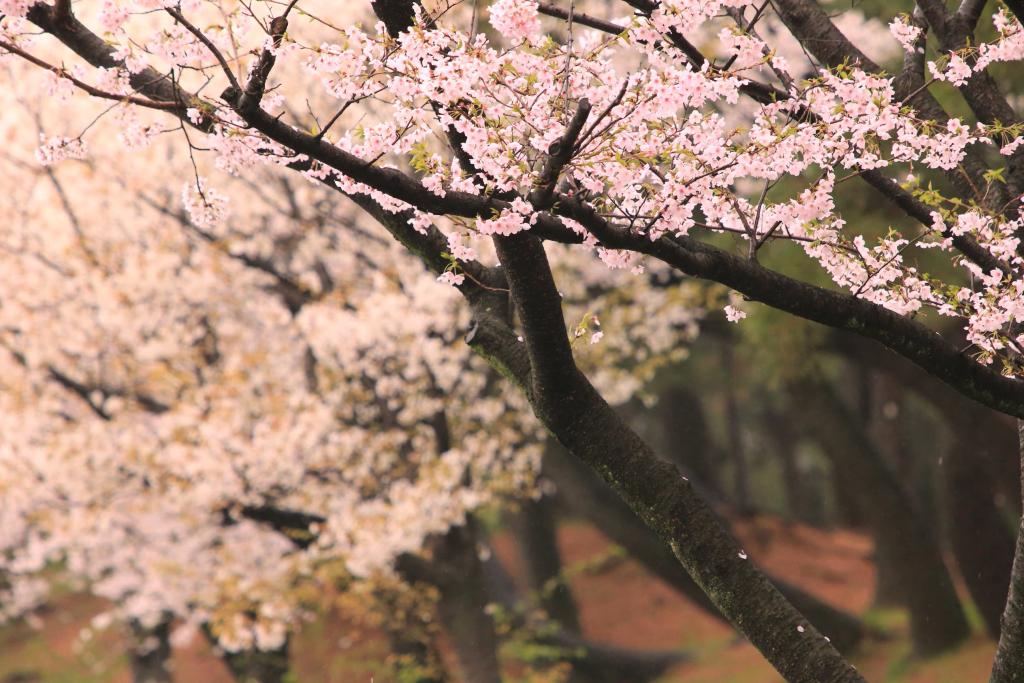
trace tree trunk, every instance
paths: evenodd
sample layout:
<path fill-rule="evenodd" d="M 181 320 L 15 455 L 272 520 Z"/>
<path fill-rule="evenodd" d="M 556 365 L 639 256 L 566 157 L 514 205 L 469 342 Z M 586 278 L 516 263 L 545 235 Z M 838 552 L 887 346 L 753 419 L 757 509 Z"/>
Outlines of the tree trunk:
<path fill-rule="evenodd" d="M 471 518 L 466 525 L 452 530 L 442 539 L 434 558 L 446 566 L 446 574 L 452 579 L 439 584 L 440 595 L 439 613 L 442 625 L 455 650 L 460 674 L 464 683 L 500 683 L 501 679 L 497 655 L 498 644 L 491 616 L 486 612 L 487 592 L 476 545 L 475 524 Z"/>
<path fill-rule="evenodd" d="M 520 509 L 513 517 L 511 526 L 518 543 L 527 586 L 531 595 L 552 620 L 560 624 L 562 628 L 571 633 L 580 633 L 577 607 L 570 588 L 563 573 L 561 556 L 557 543 L 557 530 L 552 501 L 549 496 L 543 496 L 539 499 L 522 501 Z"/>
<path fill-rule="evenodd" d="M 1022 516 L 1019 527 L 1008 595 L 1001 623 L 1001 633 L 989 683 L 1024 683 L 1024 516 Z M 1022 465 L 1021 488 L 1024 501 L 1024 420 L 1018 420 L 1019 451 Z"/>
<path fill-rule="evenodd" d="M 953 551 L 965 583 L 990 635 L 998 639 L 1000 632 L 1000 621 L 1006 600 L 1014 554 L 1014 542 L 1009 525 L 995 503 L 994 483 L 982 463 L 986 458 L 980 451 L 985 448 L 985 436 L 970 424 L 953 423 L 954 441 L 943 460 L 942 471 L 950 513 L 949 532 Z M 972 407 L 967 413 L 980 412 Z"/>
<path fill-rule="evenodd" d="M 671 666 L 690 660 L 691 656 L 681 651 L 653 651 L 633 650 L 590 641 L 579 635 L 559 629 L 553 631 L 544 623 L 536 639 L 537 643 L 558 648 L 566 654 L 565 659 L 572 667 L 568 683 L 644 683 L 659 678 Z M 484 571 L 492 600 L 503 606 L 512 614 L 517 613 L 520 601 L 514 582 L 496 555 L 492 553 L 484 563 Z"/>
<path fill-rule="evenodd" d="M 995 637 L 999 635 L 999 620 L 1004 607 L 1012 562 L 1014 545 L 1011 518 L 1021 515 L 1020 474 L 1017 434 L 1012 420 L 965 398 L 892 354 L 881 352 L 850 335 L 835 335 L 831 348 L 840 350 L 862 368 L 865 377 L 869 368 L 880 370 L 902 386 L 907 387 L 934 406 L 951 430 L 953 442 L 940 467 L 949 511 L 948 530 L 954 555 L 969 592 L 984 620 L 989 633 Z"/>
<path fill-rule="evenodd" d="M 726 428 L 729 445 L 729 454 L 733 463 L 734 499 L 736 509 L 739 514 L 745 516 L 753 514 L 749 481 L 749 463 L 743 436 L 742 421 L 738 399 L 736 395 L 736 363 L 732 340 L 722 343 L 722 352 L 725 371 L 724 393 Z"/>
<path fill-rule="evenodd" d="M 969 635 L 969 628 L 954 587 L 931 528 L 920 518 L 904 491 L 888 469 L 881 455 L 831 386 L 824 382 L 807 382 L 792 392 L 804 409 L 799 411 L 805 422 L 806 429 L 818 439 L 832 459 L 841 480 L 860 493 L 864 515 L 872 529 L 881 553 L 887 555 L 903 600 L 910 612 L 911 630 L 915 651 L 923 655 L 935 654 L 956 645 Z"/>
<path fill-rule="evenodd" d="M 552 449 L 548 455 L 546 470 L 558 487 L 558 501 L 577 514 L 590 520 L 603 534 L 622 547 L 649 571 L 673 587 L 695 604 L 716 617 L 724 618 L 708 597 L 680 567 L 677 559 L 670 550 L 605 483 L 583 464 L 561 449 Z M 771 581 L 812 623 L 831 638 L 833 644 L 842 652 L 852 651 L 864 636 L 863 625 L 856 617 L 830 606 L 798 588 L 772 577 Z"/>
<path fill-rule="evenodd" d="M 861 368 L 857 375 L 862 378 L 859 412 L 861 420 L 860 425 L 874 446 L 873 452 L 877 454 L 886 472 L 898 482 L 908 482 L 913 481 L 908 454 L 901 446 L 902 432 L 899 418 L 902 406 L 899 393 L 892 379 L 867 366 Z M 905 589 L 901 580 L 900 557 L 893 544 L 879 539 L 877 521 L 872 527 L 876 540 L 874 561 L 877 569 L 874 602 L 876 606 L 895 606 L 905 603 Z M 913 492 L 900 484 L 900 489 L 914 510 L 920 513 L 920 508 L 913 505 Z M 852 504 L 866 510 L 864 500 L 855 487 Z M 847 467 L 838 467 L 841 481 L 849 483 L 846 477 L 849 473 Z"/>
<path fill-rule="evenodd" d="M 134 620 L 130 626 L 134 640 L 130 654 L 130 665 L 133 683 L 171 683 L 173 679 L 170 667 L 171 650 L 169 637 L 170 629 L 170 620 L 162 620 L 153 627 L 146 627 Z"/>
<path fill-rule="evenodd" d="M 396 569 L 407 581 L 428 583 L 437 588 L 439 594 L 438 615 L 441 626 L 455 653 L 459 677 L 463 683 L 500 683 L 500 669 L 497 654 L 498 641 L 492 620 L 486 609 L 488 602 L 488 587 L 479 555 L 477 541 L 476 522 L 470 515 L 465 525 L 451 528 L 448 532 L 430 539 L 427 545 L 429 559 L 409 554 L 400 556 L 396 562 Z"/>
<path fill-rule="evenodd" d="M 233 653 L 226 653 L 223 658 L 228 668 L 238 683 L 283 683 L 289 670 L 288 643 L 281 648 L 273 651 L 244 651 Z"/>
<path fill-rule="evenodd" d="M 790 683 L 844 683 L 864 680 L 815 627 L 774 587 L 723 526 L 716 515 L 672 465 L 659 459 L 648 445 L 614 411 L 576 366 L 557 289 L 540 239 L 527 231 L 493 239 L 522 327 L 523 344 L 515 342 L 516 337 L 482 305 L 473 309 L 478 319 L 466 341 L 493 361 L 507 376 L 518 378 L 538 418 L 574 456 L 600 474 L 672 551 L 684 569 L 726 617 Z M 563 140 L 561 149 L 571 149 L 574 140 Z M 581 105 L 573 121 L 578 122 Z"/>
<path fill-rule="evenodd" d="M 816 463 L 812 466 L 799 462 L 797 452 L 800 440 L 792 429 L 790 417 L 768 405 L 762 416 L 763 430 L 771 441 L 782 466 L 783 482 L 786 493 L 789 518 L 812 526 L 823 527 L 827 522 L 822 488 L 826 485 L 823 471 Z"/>
<path fill-rule="evenodd" d="M 694 479 L 701 482 L 705 488 L 701 494 L 713 501 L 718 501 L 724 498 L 718 478 L 717 458 L 705 418 L 703 405 L 699 397 L 685 387 L 671 386 L 659 394 L 654 411 L 660 429 L 657 430 L 660 442 L 655 450 L 663 454 L 668 460 L 677 464 L 692 474 Z"/>

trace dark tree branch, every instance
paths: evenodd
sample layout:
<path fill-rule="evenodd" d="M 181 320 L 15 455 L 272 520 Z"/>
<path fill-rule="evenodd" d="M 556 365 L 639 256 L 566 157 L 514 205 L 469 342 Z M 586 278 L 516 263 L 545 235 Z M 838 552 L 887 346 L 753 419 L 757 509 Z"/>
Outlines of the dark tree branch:
<path fill-rule="evenodd" d="M 243 91 L 239 105 L 242 109 L 259 106 L 265 91 L 267 81 L 276 61 L 276 56 L 271 48 L 265 48 L 262 52 Z M 288 27 L 287 17 L 283 15 L 274 18 L 270 25 L 270 35 L 274 49 L 279 48 Z"/>
<path fill-rule="evenodd" d="M 652 242 L 610 227 L 594 211 L 567 197 L 557 196 L 558 211 L 585 224 L 609 247 L 631 249 L 659 258 L 689 274 L 720 282 L 766 304 L 824 324 L 856 331 L 877 340 L 897 351 L 974 399 L 1011 415 L 1024 415 L 1024 382 L 1007 378 L 970 360 L 924 326 L 896 315 L 872 303 L 794 280 L 688 238 Z M 509 206 L 507 201 L 451 190 L 442 199 L 413 178 L 397 170 L 377 167 L 316 137 L 297 130 L 260 109 L 252 108 L 240 112 L 248 123 L 274 141 L 322 163 L 355 180 L 432 213 L 469 217 L 488 216 Z M 573 243 L 581 240 L 556 217 L 542 212 L 530 233 L 548 239 Z M 433 271 L 442 259 L 439 251 L 418 246 L 419 238 L 400 231 L 416 253 L 429 257 Z M 83 28 L 74 35 L 74 44 L 91 46 L 86 52 L 95 53 L 94 35 Z M 377 204 L 366 198 L 355 201 L 379 214 Z M 109 49 L 104 43 L 100 51 L 110 60 Z M 395 224 L 388 218 L 385 225 Z"/>
<path fill-rule="evenodd" d="M 42 3 L 37 3 L 28 10 L 27 18 L 41 29 L 50 34 L 90 64 L 102 68 L 126 68 L 123 60 L 114 58 L 114 48 L 72 16 L 61 16 L 55 13 L 53 8 Z M 208 108 L 197 96 L 182 89 L 167 75 L 159 73 L 149 66 L 140 71 L 129 74 L 129 83 L 136 91 L 157 102 L 168 103 L 177 106 L 168 110 L 184 122 L 207 132 L 212 131 L 213 120 L 203 112 Z M 201 113 L 199 124 L 195 124 L 187 117 L 188 107 L 196 107 Z"/>
<path fill-rule="evenodd" d="M 1024 679 L 1024 517 L 1022 517 L 1019 529 L 1009 591 L 1004 612 L 1002 618 L 1001 633 L 989 683 L 1021 683 Z M 1022 468 L 1021 481 L 1023 499 L 1024 497 L 1024 420 L 1018 420 L 1018 430 Z"/>
<path fill-rule="evenodd" d="M 591 209 L 567 197 L 558 197 L 558 209 L 583 224 L 605 245 L 612 248 L 631 250 L 653 256 L 689 275 L 718 282 L 767 305 L 828 326 L 851 331 L 876 340 L 905 357 L 974 400 L 1014 416 L 1024 416 L 1024 381 L 1004 376 L 976 362 L 932 330 L 910 318 L 901 316 L 873 303 L 848 294 L 822 288 L 789 277 L 690 237 L 662 238 L 652 241 L 641 235 L 634 235 L 608 224 Z"/>
<path fill-rule="evenodd" d="M 634 512 L 670 546 L 680 563 L 728 620 L 737 627 L 790 683 L 816 683 L 826 680 L 838 683 L 864 681 L 823 636 L 776 590 L 723 528 L 711 510 L 672 466 L 658 459 L 645 442 L 623 422 L 575 366 L 562 315 L 558 293 L 539 238 L 526 232 L 495 240 L 522 323 L 533 375 L 531 400 L 535 413 L 571 453 L 599 473 L 630 505 Z"/>
<path fill-rule="evenodd" d="M 215 58 L 220 65 L 223 72 L 229 82 L 230 86 L 236 90 L 242 90 L 234 73 L 231 69 L 224 55 L 210 39 L 197 27 L 184 17 L 180 10 L 174 7 L 166 7 L 165 10 L 171 16 L 199 41 Z"/>
<path fill-rule="evenodd" d="M 8 42 L 0 40 L 0 47 L 9 53 L 20 57 L 34 65 L 49 71 L 67 80 L 79 89 L 93 97 L 126 103 L 146 108 L 176 113 L 182 108 L 179 102 L 164 102 L 107 92 L 99 89 L 74 77 L 62 68 L 56 67 L 44 61 Z"/>
<path fill-rule="evenodd" d="M 550 207 L 555 187 L 562 170 L 571 159 L 575 152 L 575 147 L 591 110 L 590 101 L 583 99 L 578 103 L 576 111 L 562 137 L 549 147 L 547 160 L 536 181 L 534 190 L 530 191 L 529 202 L 539 211 L 545 210 Z"/>
<path fill-rule="evenodd" d="M 634 514 L 627 504 L 595 473 L 584 464 L 560 448 L 548 448 L 543 466 L 558 488 L 558 502 L 573 513 L 587 519 L 612 541 L 622 547 L 649 572 L 663 581 L 696 606 L 719 619 L 725 619 L 705 593 L 696 585 L 664 542 Z M 866 628 L 856 617 L 819 600 L 802 589 L 775 576 L 768 575 L 769 580 L 794 606 L 829 637 L 840 652 L 851 652 L 866 635 Z M 691 478 L 690 485 L 699 494 L 706 483 Z M 679 443 L 679 449 L 692 448 L 692 443 Z"/>
<path fill-rule="evenodd" d="M 576 11 L 572 13 L 572 21 L 577 24 L 585 26 L 613 35 L 619 35 L 625 30 L 623 27 L 608 21 Z M 570 15 L 568 11 L 551 4 L 542 2 L 537 4 L 539 13 L 548 16 L 568 21 Z"/>
<path fill-rule="evenodd" d="M 918 221 L 921 225 L 930 230 L 932 225 L 931 209 L 917 199 L 909 192 L 905 190 L 895 181 L 872 169 L 862 173 L 861 177 L 869 184 L 909 216 Z M 951 238 L 954 246 L 966 257 L 989 273 L 993 270 L 999 270 L 1005 274 L 1013 273 L 1014 269 L 1008 264 L 994 256 L 969 235 L 963 234 L 954 234 L 951 226 L 947 226 L 942 233 L 944 237 Z"/>
<path fill-rule="evenodd" d="M 855 46 L 839 31 L 823 8 L 814 0 L 776 0 L 774 4 L 780 17 L 797 41 L 826 66 L 833 68 L 846 64 L 853 64 L 868 72 L 878 73 L 883 70 Z M 914 72 L 905 72 L 893 80 L 894 93 L 897 99 L 907 100 L 925 117 L 944 126 L 949 119 L 949 115 L 942 106 L 923 85 L 923 81 Z M 951 179 L 959 195 L 965 200 L 976 199 L 973 188 L 984 186 L 984 173 L 988 168 L 975 149 L 968 147 L 963 165 L 969 179 L 953 174 Z M 1005 193 L 996 190 L 993 200 L 997 202 L 1006 202 Z"/>

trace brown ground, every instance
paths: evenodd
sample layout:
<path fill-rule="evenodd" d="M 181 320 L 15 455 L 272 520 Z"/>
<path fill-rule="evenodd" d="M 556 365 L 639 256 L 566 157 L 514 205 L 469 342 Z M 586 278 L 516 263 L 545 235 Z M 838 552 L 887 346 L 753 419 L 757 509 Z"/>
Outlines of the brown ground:
<path fill-rule="evenodd" d="M 633 562 L 609 554 L 611 546 L 596 530 L 582 523 L 567 523 L 560 530 L 560 542 L 587 638 L 637 648 L 688 650 L 696 659 L 670 671 L 663 683 L 777 683 L 779 679 L 758 653 L 722 624 L 691 605 Z M 775 519 L 762 518 L 736 523 L 736 531 L 750 556 L 768 570 L 847 610 L 862 614 L 894 634 L 892 640 L 869 642 L 854 660 L 871 683 L 962 683 L 986 681 L 994 645 L 979 635 L 958 650 L 933 660 L 917 661 L 909 657 L 903 616 L 895 612 L 869 612 L 874 589 L 874 569 L 869 560 L 872 550 L 870 541 L 857 533 L 839 530 L 826 532 L 796 525 L 788 526 Z M 0 630 L 0 683 L 129 683 L 122 657 L 123 645 L 115 636 L 106 635 L 77 655 L 73 645 L 81 629 L 102 606 L 98 600 L 67 593 L 56 600 L 36 631 L 23 623 Z M 382 639 L 339 623 L 322 621 L 311 625 L 295 642 L 295 679 L 303 683 L 389 682 L 382 663 L 388 654 Z M 175 654 L 176 682 L 229 683 L 231 678 L 209 648 L 199 642 Z M 496 552 L 518 574 L 514 546 L 506 536 L 495 539 Z"/>

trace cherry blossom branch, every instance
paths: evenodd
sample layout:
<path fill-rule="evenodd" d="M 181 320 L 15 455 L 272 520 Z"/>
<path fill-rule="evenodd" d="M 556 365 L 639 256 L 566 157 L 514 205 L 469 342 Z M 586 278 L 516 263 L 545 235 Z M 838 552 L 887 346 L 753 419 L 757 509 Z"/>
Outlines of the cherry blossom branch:
<path fill-rule="evenodd" d="M 788 94 L 771 86 L 753 81 L 744 81 L 739 90 L 761 104 L 765 104 L 788 99 Z M 670 44 L 685 55 L 695 70 L 700 70 L 708 60 L 696 47 L 677 32 L 673 30 L 666 38 Z M 574 21 L 586 26 L 613 35 L 620 35 L 626 29 L 613 23 L 586 15 L 573 13 Z M 546 3 L 540 3 L 538 9 L 540 13 L 565 20 L 569 19 L 569 12 Z M 646 16 L 656 8 L 657 4 L 646 0 L 626 0 L 628 4 L 634 7 L 642 14 Z"/>
<path fill-rule="evenodd" d="M 50 64 L 6 41 L 0 39 L 0 46 L 10 54 L 19 56 L 34 65 L 51 72 L 59 77 L 67 80 L 79 89 L 93 97 L 136 105 L 141 107 L 163 111 L 176 112 L 182 109 L 180 104 L 172 102 L 160 102 L 137 97 L 107 92 L 97 88 L 76 78 L 63 69 Z"/>
<path fill-rule="evenodd" d="M 879 71 L 880 67 L 864 55 L 837 30 L 825 12 L 804 0 L 781 0 L 788 3 L 780 14 L 800 42 L 807 46 L 830 66 L 856 62 L 868 71 Z M 873 169 L 860 173 L 864 179 L 910 216 L 929 229 L 932 224 L 931 211 L 893 181 L 884 177 L 879 171 Z M 988 271 L 996 268 L 1005 273 L 1013 272 L 1011 268 L 994 257 L 969 235 L 955 235 L 953 239 L 954 246 L 970 259 Z M 923 87 L 907 94 L 898 84 L 901 79 L 897 79 L 897 95 L 907 101 L 915 99 L 928 116 L 942 123 L 948 120 L 948 115 Z M 764 103 L 786 99 L 786 93 L 773 90 L 769 91 L 755 83 L 748 83 L 739 89 L 756 101 Z M 676 44 L 698 68 L 704 64 L 706 57 L 686 42 Z M 973 177 L 982 178 L 985 169 L 971 150 L 965 163 Z M 596 20 L 589 25 L 596 29 L 615 34 L 623 30 L 615 24 Z M 627 3 L 648 14 L 658 5 L 651 0 L 635 0 Z M 568 13 L 556 7 L 542 4 L 539 11 L 552 17 L 566 18 Z M 797 117 L 813 119 L 813 113 L 800 111 Z M 827 35 L 829 40 L 821 40 L 820 35 Z M 674 42 L 678 42 L 675 36 L 668 36 Z"/>
<path fill-rule="evenodd" d="M 680 242 L 670 242 L 664 238 L 653 242 L 643 236 L 625 235 L 614 229 L 589 208 L 564 195 L 557 195 L 556 213 L 575 219 L 588 227 L 606 246 L 629 249 L 654 256 L 690 274 L 720 282 L 769 305 L 827 325 L 853 330 L 878 340 L 978 401 L 1012 415 L 1024 415 L 1024 381 L 1007 378 L 971 360 L 920 323 L 897 315 L 871 302 L 817 287 L 750 264 L 709 245 L 680 237 L 690 249 L 682 249 Z M 349 176 L 432 213 L 469 216 L 492 215 L 484 210 L 507 206 L 505 202 L 452 191 L 440 198 L 400 171 L 369 166 L 357 158 L 323 141 L 296 130 L 260 110 L 245 114 L 249 123 L 275 141 L 321 161 Z M 540 214 L 534 231 L 547 239 L 579 241 L 578 237 L 550 215 Z"/>
<path fill-rule="evenodd" d="M 929 328 L 914 320 L 894 313 L 872 302 L 797 280 L 693 238 L 685 237 L 650 239 L 611 226 L 591 209 L 568 197 L 560 197 L 555 201 L 560 213 L 581 223 L 607 247 L 634 251 L 655 257 L 687 274 L 724 284 L 751 299 L 809 320 L 832 327 L 849 330 L 878 341 L 917 364 L 921 368 L 979 402 L 1011 415 L 1024 417 L 1024 381 L 1007 377 L 976 362 Z"/>
<path fill-rule="evenodd" d="M 287 15 L 294 3 L 293 1 L 286 9 L 282 15 L 274 18 L 270 25 L 270 36 L 272 43 L 272 47 L 264 48 L 244 89 L 240 106 L 245 107 L 258 106 L 264 94 L 268 77 L 276 62 L 274 51 L 279 48 L 288 27 Z"/>
<path fill-rule="evenodd" d="M 1004 3 L 1022 24 L 1024 26 L 1024 1 L 1020 0 L 1004 0 Z"/>
<path fill-rule="evenodd" d="M 980 121 L 989 124 L 998 121 L 1006 125 L 1016 122 L 1019 118 L 986 69 L 978 70 L 972 68 L 970 76 L 958 88 L 971 109 Z M 951 52 L 970 47 L 973 42 L 974 25 L 970 21 L 971 15 L 956 13 L 950 14 L 944 2 L 940 0 L 917 0 L 917 4 L 938 38 L 943 50 Z"/>
<path fill-rule="evenodd" d="M 981 402 L 1014 415 L 1024 415 L 1024 389 L 1019 381 L 1006 378 L 960 354 L 921 324 L 895 315 L 873 303 L 826 290 L 762 269 L 753 272 L 728 260 L 728 255 L 702 243 L 690 245 L 694 251 L 681 253 L 679 244 L 669 245 L 664 239 L 654 242 L 634 236 L 627 239 L 620 232 L 598 234 L 610 228 L 602 220 L 600 226 L 589 226 L 608 246 L 632 249 L 657 256 L 687 272 L 732 286 L 750 297 L 818 322 L 857 331 L 880 341 Z M 329 166 L 356 181 L 377 189 L 427 212 L 468 217 L 489 216 L 508 207 L 507 201 L 450 190 L 442 199 L 418 181 L 395 169 L 377 167 L 320 139 L 297 130 L 256 107 L 241 113 L 247 123 L 274 141 Z M 553 215 L 541 213 L 532 231 L 545 239 L 573 243 L 581 239 Z M 61 41 L 110 67 L 109 46 L 98 48 L 83 26 Z M 588 220 L 592 213 L 568 197 L 558 196 L 559 214 L 580 220 L 574 213 Z M 48 31 L 52 24 L 47 18 L 39 20 Z M 862 316 L 866 316 L 878 327 L 865 325 Z M 714 268 L 708 262 L 709 253 L 714 255 Z M 943 366 L 942 358 L 953 361 L 949 367 Z"/>
<path fill-rule="evenodd" d="M 927 229 L 931 230 L 933 225 L 932 210 L 893 180 L 873 169 L 861 173 L 862 178 L 900 209 Z M 980 266 L 987 272 L 998 270 L 1007 274 L 1015 271 L 1010 265 L 995 257 L 970 235 L 953 233 L 952 228 L 948 226 L 942 232 L 943 237 L 950 238 L 957 249 L 973 262 Z"/>
<path fill-rule="evenodd" d="M 179 9 L 172 7 L 166 7 L 165 10 L 169 14 L 201 43 L 206 47 L 217 60 L 226 76 L 231 86 L 237 90 L 241 90 L 239 83 L 224 56 L 214 43 L 198 28 L 184 17 Z"/>
<path fill-rule="evenodd" d="M 494 239 L 523 325 L 523 334 L 533 372 L 531 401 L 539 418 L 572 453 L 602 475 L 642 520 L 668 544 L 679 561 L 721 612 L 756 646 L 788 682 L 809 683 L 822 680 L 859 683 L 863 680 L 822 635 L 797 612 L 747 557 L 687 481 L 671 465 L 658 459 L 644 442 L 602 398 L 575 365 L 561 309 L 560 299 L 540 240 L 528 232 Z M 740 599 L 742 595 L 758 595 L 758 600 Z"/>
<path fill-rule="evenodd" d="M 879 73 L 882 69 L 855 46 L 839 31 L 821 6 L 812 0 L 774 0 L 780 18 L 796 40 L 825 65 L 834 68 L 847 64 L 853 64 L 868 72 Z M 927 89 L 917 92 L 924 81 L 912 71 L 904 70 L 893 82 L 894 96 L 899 100 L 910 100 L 913 93 L 913 103 L 924 117 L 944 126 L 950 119 L 949 114 Z M 981 183 L 988 168 L 978 151 L 972 147 L 967 147 L 964 168 L 977 185 Z M 972 196 L 971 184 L 954 175 L 952 180 L 957 191 L 965 200 Z"/>
<path fill-rule="evenodd" d="M 581 25 L 614 35 L 622 34 L 625 28 L 611 22 L 583 13 L 578 12 L 574 10 L 572 14 L 573 21 Z M 538 9 L 539 13 L 552 17 L 568 21 L 570 16 L 568 11 L 547 3 L 538 3 Z"/>
<path fill-rule="evenodd" d="M 578 104 L 576 111 L 569 123 L 563 136 L 549 147 L 547 160 L 536 181 L 534 190 L 530 192 L 529 201 L 538 210 L 546 210 L 550 205 L 556 184 L 563 168 L 571 159 L 575 151 L 576 144 L 591 110 L 591 106 L 588 100 L 582 99 Z"/>
<path fill-rule="evenodd" d="M 59 19 L 54 15 L 51 7 L 40 2 L 32 6 L 27 13 L 28 20 L 51 35 L 91 65 L 106 69 L 126 69 L 124 61 L 114 56 L 115 52 L 113 47 L 72 16 Z M 212 130 L 213 124 L 212 118 L 202 113 L 207 108 L 199 97 L 180 88 L 168 75 L 159 73 L 149 66 L 137 72 L 129 71 L 129 83 L 135 90 L 157 102 L 172 103 L 178 106 L 167 110 L 183 121 L 205 132 Z M 198 123 L 191 121 L 187 115 L 188 107 L 196 107 L 201 112 Z"/>

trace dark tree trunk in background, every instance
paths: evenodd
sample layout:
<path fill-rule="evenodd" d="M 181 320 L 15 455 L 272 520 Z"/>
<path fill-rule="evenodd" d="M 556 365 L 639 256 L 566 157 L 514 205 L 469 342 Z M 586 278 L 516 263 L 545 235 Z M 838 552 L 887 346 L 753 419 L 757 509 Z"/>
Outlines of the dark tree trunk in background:
<path fill-rule="evenodd" d="M 982 617 L 988 632 L 994 639 L 999 637 L 1001 616 L 1005 605 L 1014 553 L 1014 541 L 1011 530 L 995 502 L 995 487 L 984 461 L 992 457 L 982 452 L 990 440 L 978 427 L 983 421 L 970 419 L 985 411 L 982 407 L 964 406 L 966 410 L 958 421 L 950 424 L 953 430 L 953 442 L 944 459 L 941 468 L 950 512 L 949 532 L 955 557 L 968 590 Z"/>
<path fill-rule="evenodd" d="M 581 633 L 577 608 L 570 588 L 563 573 L 561 556 L 557 543 L 557 530 L 552 498 L 543 495 L 540 499 L 523 501 L 518 512 L 513 516 L 511 526 L 517 542 L 525 574 L 526 585 L 531 595 L 550 618 L 568 632 Z"/>
<path fill-rule="evenodd" d="M 726 428 L 730 454 L 734 467 L 734 501 L 737 512 L 741 515 L 753 515 L 749 481 L 749 459 L 745 447 L 742 421 L 736 387 L 739 381 L 734 350 L 732 341 L 726 341 L 721 345 L 723 365 L 725 370 L 725 380 L 723 385 Z"/>
<path fill-rule="evenodd" d="M 1014 422 L 1005 416 L 971 401 L 891 354 L 877 351 L 849 335 L 835 335 L 832 348 L 838 348 L 862 368 L 861 376 L 866 375 L 868 366 L 884 372 L 892 382 L 902 385 L 933 406 L 951 433 L 952 442 L 939 467 L 949 512 L 947 526 L 952 549 L 965 584 L 984 621 L 988 632 L 997 638 L 1008 586 L 1014 546 L 1012 518 L 1020 516 L 1021 500 L 1018 484 L 1020 477 L 1019 446 Z"/>
<path fill-rule="evenodd" d="M 660 427 L 658 437 L 658 451 L 671 461 L 683 467 L 706 487 L 705 496 L 717 501 L 723 498 L 715 459 L 716 455 L 705 418 L 703 405 L 698 396 L 684 387 L 672 386 L 659 394 L 657 403 L 653 411 Z"/>
<path fill-rule="evenodd" d="M 439 621 L 456 656 L 459 678 L 465 683 L 501 683 L 500 670 L 497 654 L 498 641 L 491 616 L 487 613 L 488 587 L 479 555 L 475 518 L 468 517 L 466 523 L 430 540 L 427 545 L 430 559 L 412 555 L 402 555 L 396 562 L 396 569 L 407 581 L 427 583 L 436 587 L 439 593 L 438 610 Z"/>
<path fill-rule="evenodd" d="M 1024 683 L 1024 518 L 1022 516 L 1019 527 L 1008 595 L 1001 623 L 1001 633 L 989 683 Z M 1022 464 L 1021 487 L 1022 500 L 1024 500 L 1024 420 L 1018 420 L 1018 448 Z"/>
<path fill-rule="evenodd" d="M 764 433 L 772 443 L 782 466 L 782 474 L 787 500 L 787 507 L 791 519 L 814 526 L 824 526 L 827 521 L 822 490 L 826 483 L 821 469 L 803 464 L 798 459 L 799 438 L 792 428 L 791 417 L 769 406 L 761 420 Z"/>
<path fill-rule="evenodd" d="M 134 620 L 130 625 L 133 641 L 130 656 L 130 665 L 133 683 L 171 683 L 173 678 L 170 668 L 171 647 L 169 638 L 170 630 L 170 620 L 163 620 L 153 627 L 146 627 Z"/>
<path fill-rule="evenodd" d="M 895 394 L 890 380 L 869 367 L 863 367 L 857 374 L 861 378 L 859 411 L 863 427 L 874 446 L 873 450 L 882 460 L 882 464 L 895 480 L 903 483 L 913 481 L 907 469 L 907 455 L 901 448 L 901 424 L 899 418 L 901 403 Z M 901 582 L 900 558 L 893 544 L 881 540 L 876 533 L 875 562 L 877 572 L 874 604 L 880 606 L 895 606 L 906 603 L 904 588 Z M 854 488 L 852 504 L 865 509 L 858 491 Z M 900 487 L 913 507 L 912 492 L 901 483 Z M 877 522 L 871 529 L 877 532 Z"/>
<path fill-rule="evenodd" d="M 545 470 L 558 487 L 558 502 L 580 516 L 588 519 L 608 538 L 622 547 L 649 571 L 670 585 L 695 604 L 716 617 L 722 618 L 707 596 L 680 567 L 674 555 L 656 535 L 640 521 L 628 506 L 595 474 L 583 464 L 561 449 L 553 449 L 549 452 Z M 796 587 L 771 577 L 773 583 L 783 595 L 819 629 L 831 638 L 833 644 L 842 652 L 852 651 L 864 635 L 863 625 L 857 618 L 825 603 Z"/>
<path fill-rule="evenodd" d="M 283 683 L 289 670 L 288 644 L 276 651 L 243 651 L 235 653 L 225 653 L 223 658 L 229 670 L 238 683 Z"/>
<path fill-rule="evenodd" d="M 891 607 L 901 605 L 907 601 L 900 580 L 901 571 L 898 565 L 900 560 L 893 544 L 886 542 L 877 536 L 877 525 L 871 525 L 871 532 L 876 541 L 873 560 L 876 568 L 876 586 L 874 598 L 874 605 L 881 607 Z"/>
<path fill-rule="evenodd" d="M 435 550 L 434 561 L 441 565 L 444 578 L 439 584 L 440 595 L 439 614 L 442 626 L 455 650 L 459 670 L 463 683 L 500 683 L 501 679 L 497 654 L 498 642 L 491 616 L 487 613 L 488 595 L 477 547 L 475 521 L 470 517 L 466 525 L 453 529 L 440 540 Z"/>
<path fill-rule="evenodd" d="M 782 469 L 782 479 L 786 497 L 786 507 L 789 519 L 819 526 L 823 521 L 812 517 L 804 491 L 805 482 L 797 462 L 794 442 L 789 442 L 788 448 L 784 442 L 779 442 L 776 449 Z"/>
<path fill-rule="evenodd" d="M 803 406 L 797 413 L 803 417 L 805 429 L 819 440 L 834 462 L 840 479 L 857 492 L 863 505 L 863 512 L 883 553 L 888 556 L 903 602 L 909 609 L 912 635 L 915 651 L 922 655 L 934 654 L 950 648 L 964 640 L 969 634 L 969 628 L 949 573 L 944 563 L 931 526 L 921 519 L 897 480 L 892 475 L 879 451 L 830 385 L 820 381 L 807 381 L 792 393 Z"/>
<path fill-rule="evenodd" d="M 859 529 L 864 529 L 867 525 L 857 496 L 857 492 L 851 489 L 833 464 L 830 481 L 832 492 L 834 497 L 836 518 L 833 522 L 841 526 Z"/>
<path fill-rule="evenodd" d="M 569 661 L 571 668 L 569 683 L 645 683 L 659 678 L 670 667 L 692 658 L 684 651 L 663 651 L 633 650 L 590 641 L 581 636 L 560 629 L 553 631 L 544 624 L 543 633 L 537 633 L 536 643 L 561 649 L 565 656 L 562 661 Z M 503 606 L 510 614 L 517 614 L 521 600 L 513 580 L 495 554 L 490 553 L 488 559 L 482 563 L 492 601 Z"/>

